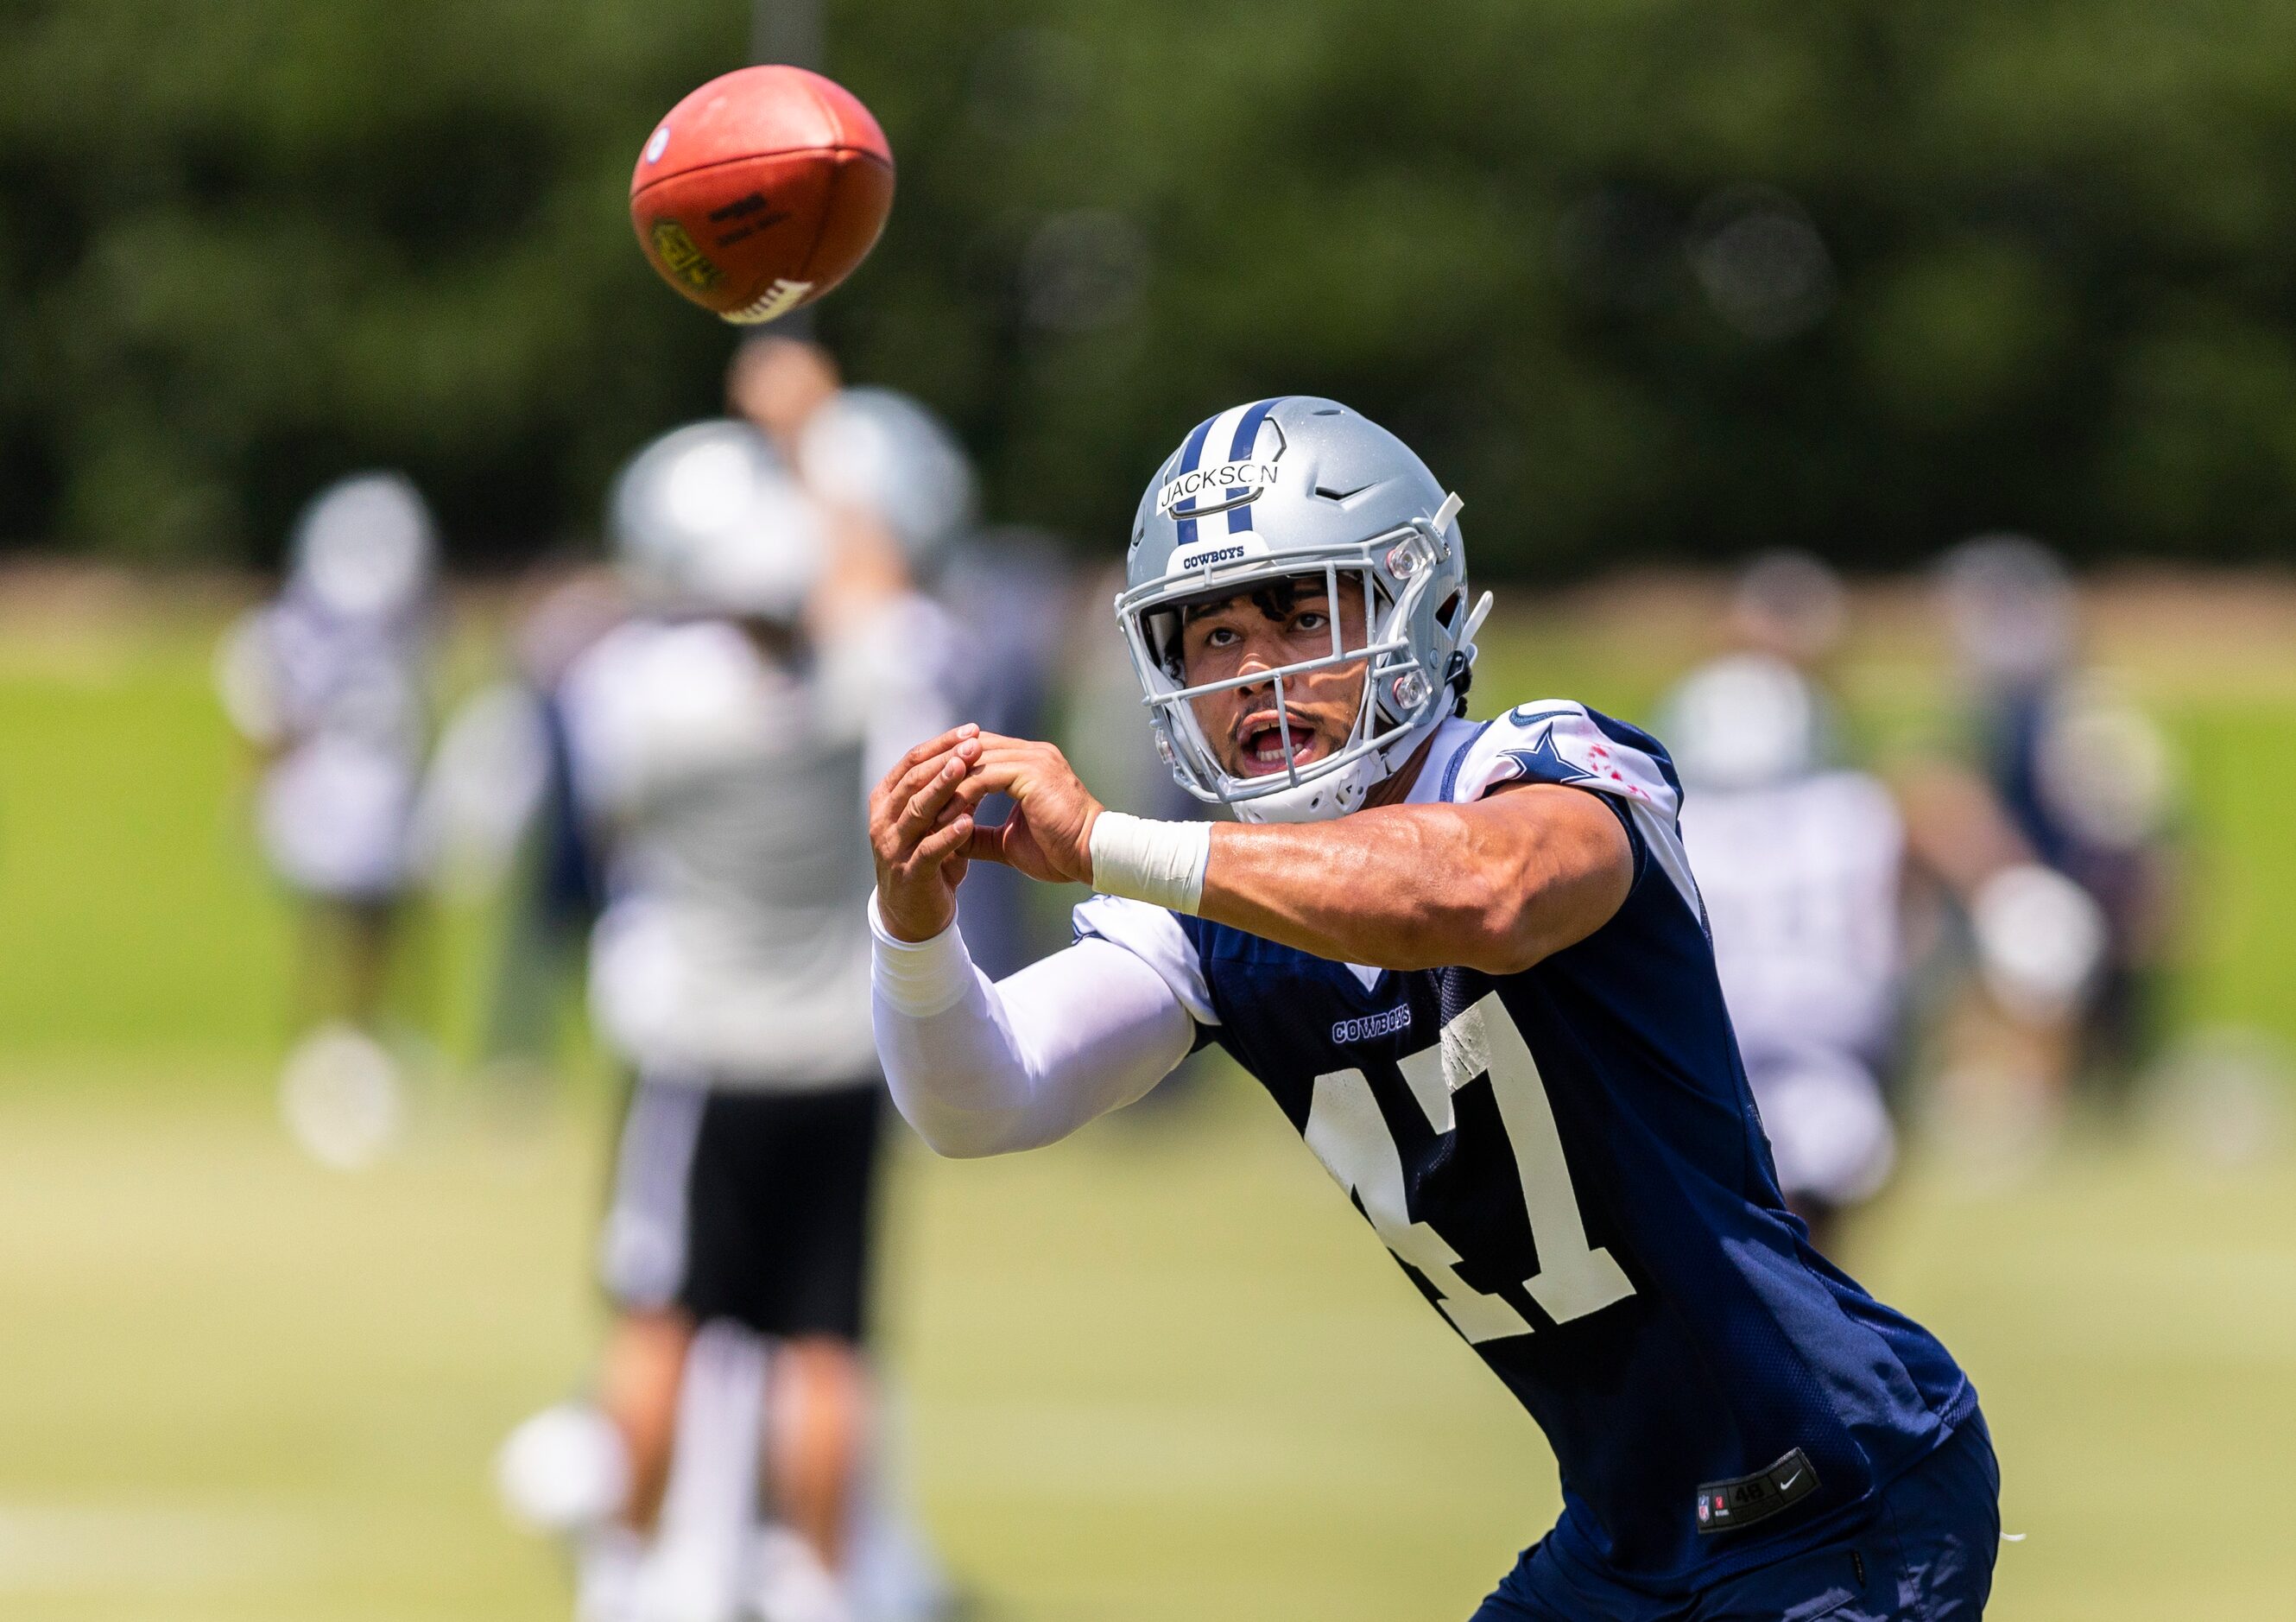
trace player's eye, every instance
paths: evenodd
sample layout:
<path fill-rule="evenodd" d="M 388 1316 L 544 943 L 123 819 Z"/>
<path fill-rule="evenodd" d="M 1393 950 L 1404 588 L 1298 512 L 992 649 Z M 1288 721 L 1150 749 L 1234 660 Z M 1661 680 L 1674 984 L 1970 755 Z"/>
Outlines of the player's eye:
<path fill-rule="evenodd" d="M 1234 645 L 1240 638 L 1239 635 L 1233 628 L 1223 625 L 1214 625 L 1208 630 L 1205 635 L 1205 646 L 1211 647 L 1224 647 Z"/>
<path fill-rule="evenodd" d="M 1328 615 L 1321 611 L 1307 610 L 1296 615 L 1293 622 L 1295 630 L 1303 632 L 1313 633 L 1326 630 L 1329 624 Z"/>

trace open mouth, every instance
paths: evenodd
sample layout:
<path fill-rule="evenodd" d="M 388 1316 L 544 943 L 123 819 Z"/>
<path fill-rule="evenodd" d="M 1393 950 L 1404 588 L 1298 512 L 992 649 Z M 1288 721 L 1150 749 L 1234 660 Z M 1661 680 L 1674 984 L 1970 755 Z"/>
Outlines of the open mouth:
<path fill-rule="evenodd" d="M 1243 775 L 1269 775 L 1304 766 L 1316 757 L 1320 743 L 1312 727 L 1295 715 L 1290 717 L 1292 748 L 1287 755 L 1284 746 L 1283 730 L 1276 712 L 1268 710 L 1247 717 L 1237 731 Z"/>

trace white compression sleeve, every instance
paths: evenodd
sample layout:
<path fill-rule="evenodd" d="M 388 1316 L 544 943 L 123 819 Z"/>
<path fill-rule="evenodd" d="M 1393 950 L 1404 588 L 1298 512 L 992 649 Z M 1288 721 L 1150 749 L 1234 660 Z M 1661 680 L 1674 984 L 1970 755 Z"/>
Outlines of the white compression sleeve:
<path fill-rule="evenodd" d="M 895 1102 L 913 1127 L 940 1154 L 965 1157 L 1009 1152 L 1056 1141 L 1097 1116 L 1138 1099 L 1187 1055 L 1193 1042 L 1193 1021 L 1161 976 L 1132 951 L 1092 937 L 993 984 L 972 964 L 955 925 L 927 943 L 903 943 L 885 933 L 873 899 L 870 910 L 875 945 L 873 1016 L 878 1050 Z"/>

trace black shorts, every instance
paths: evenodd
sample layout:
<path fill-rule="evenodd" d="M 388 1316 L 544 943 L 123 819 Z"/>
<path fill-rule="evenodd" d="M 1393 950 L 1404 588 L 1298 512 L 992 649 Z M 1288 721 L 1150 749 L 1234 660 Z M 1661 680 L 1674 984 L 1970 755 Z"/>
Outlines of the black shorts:
<path fill-rule="evenodd" d="M 618 1152 L 613 1193 L 601 1242 L 600 1267 L 606 1290 L 619 1306 L 641 1312 L 680 1308 L 696 1319 L 729 1318 L 772 1337 L 825 1335 L 858 1342 L 863 1334 L 868 1232 L 885 1090 L 875 1081 L 812 1091 L 765 1093 L 640 1079 L 632 1090 Z"/>

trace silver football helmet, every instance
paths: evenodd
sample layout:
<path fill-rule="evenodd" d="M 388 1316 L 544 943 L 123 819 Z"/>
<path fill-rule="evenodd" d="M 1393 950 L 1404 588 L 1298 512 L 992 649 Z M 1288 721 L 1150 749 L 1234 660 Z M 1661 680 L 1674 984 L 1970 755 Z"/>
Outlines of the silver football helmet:
<path fill-rule="evenodd" d="M 1666 702 L 1660 728 L 1683 784 L 1693 788 L 1735 791 L 1773 786 L 1804 778 L 1824 766 L 1828 751 L 1828 718 L 1824 698 L 1792 664 L 1768 653 L 1731 654 L 1702 666 L 1685 678 Z"/>
<path fill-rule="evenodd" d="M 856 507 L 873 514 L 886 525 L 916 577 L 930 578 L 952 543 L 972 526 L 977 490 L 971 462 L 955 435 L 938 416 L 910 396 L 878 386 L 842 389 L 808 419 L 793 453 L 799 473 L 808 485 L 832 506 Z"/>
<path fill-rule="evenodd" d="M 293 587 L 329 613 L 350 620 L 386 621 L 413 609 L 429 588 L 438 542 L 431 515 L 414 482 L 398 472 L 373 472 L 352 475 L 330 485 L 304 507 L 291 541 Z"/>
<path fill-rule="evenodd" d="M 763 436 L 744 423 L 714 418 L 676 429 L 642 449 L 618 477 L 609 501 L 608 524 L 621 566 L 640 592 L 669 606 L 788 622 L 795 621 L 825 564 L 828 542 L 817 510 Z"/>
<path fill-rule="evenodd" d="M 1199 425 L 1160 468 L 1140 500 L 1128 553 L 1127 586 L 1114 605 L 1144 692 L 1158 746 L 1181 786 L 1201 802 L 1230 805 L 1247 822 L 1324 820 L 1360 808 L 1372 788 L 1400 767 L 1436 725 L 1463 706 L 1488 595 L 1471 611 L 1457 513 L 1462 504 L 1395 435 L 1330 399 L 1299 395 L 1231 408 Z M 1181 664 L 1182 608 L 1300 575 L 1320 577 L 1334 606 L 1358 593 L 1364 605 L 1362 645 L 1347 646 L 1340 613 L 1332 613 L 1329 653 L 1262 672 L 1190 686 Z M 1196 714 L 1194 701 L 1222 690 L 1270 683 L 1281 717 L 1286 683 L 1319 670 L 1360 663 L 1367 668 L 1361 707 L 1346 744 L 1328 756 L 1265 776 L 1236 776 L 1224 770 Z"/>
<path fill-rule="evenodd" d="M 2078 608 L 2072 582 L 2062 561 L 2044 545 L 2026 536 L 1990 533 L 1964 541 L 1948 553 L 1940 564 L 1945 607 L 1956 647 L 1965 666 L 1985 685 L 2014 687 L 2038 681 L 2062 671 L 2076 652 Z"/>

